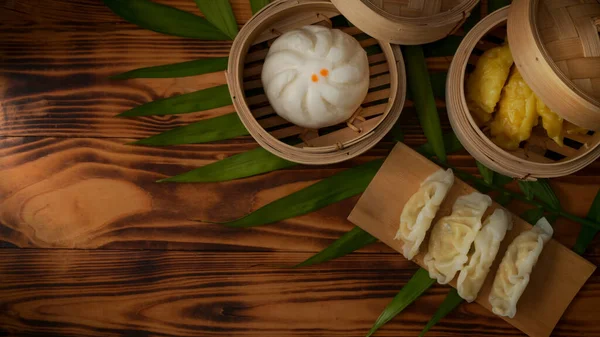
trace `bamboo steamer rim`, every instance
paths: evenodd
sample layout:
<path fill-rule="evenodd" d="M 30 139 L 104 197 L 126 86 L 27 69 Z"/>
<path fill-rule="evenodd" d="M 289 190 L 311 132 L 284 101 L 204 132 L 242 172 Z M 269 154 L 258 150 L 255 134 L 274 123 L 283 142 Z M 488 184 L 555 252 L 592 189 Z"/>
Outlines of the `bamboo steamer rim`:
<path fill-rule="evenodd" d="M 433 15 L 417 17 L 395 15 L 388 13 L 372 4 L 369 0 L 331 0 L 341 13 L 355 25 L 366 33 L 380 40 L 396 44 L 415 45 L 433 42 L 450 35 L 460 28 L 474 7 L 478 4 L 480 0 L 464 0 L 457 6 L 449 10 L 437 13 Z"/>
<path fill-rule="evenodd" d="M 553 59 L 541 37 L 538 27 L 542 23 L 538 21 L 538 12 L 542 0 L 514 0 L 510 6 L 508 16 L 507 29 L 508 39 L 515 64 L 525 80 L 534 92 L 549 108 L 568 121 L 581 127 L 593 130 L 600 130 L 600 101 L 582 89 L 566 76 Z M 596 65 L 600 64 L 600 60 L 597 60 Z M 600 3 L 596 4 L 600 7 Z"/>
<path fill-rule="evenodd" d="M 326 146 L 314 147 L 300 147 L 287 144 L 274 137 L 261 126 L 253 115 L 245 99 L 243 72 L 246 55 L 253 42 L 268 27 L 279 20 L 279 15 L 284 15 L 296 10 L 304 10 L 309 9 L 317 13 L 321 10 L 340 12 L 329 0 L 299 0 L 291 1 L 279 0 L 270 3 L 253 16 L 240 30 L 232 45 L 226 75 L 229 89 L 233 104 L 239 117 L 243 124 L 259 145 L 275 155 L 287 160 L 302 164 L 312 165 L 331 164 L 336 163 L 353 158 L 367 151 L 382 139 L 391 129 L 401 113 L 405 99 L 406 79 L 404 61 L 399 46 L 393 46 L 386 42 L 378 41 L 389 66 L 390 82 L 390 96 L 385 111 L 376 125 L 370 132 L 361 133 L 359 136 L 347 141 Z"/>
<path fill-rule="evenodd" d="M 449 10 L 440 12 L 433 15 L 417 17 L 412 16 L 394 15 L 389 13 L 374 5 L 368 0 L 333 0 L 333 2 L 340 11 L 348 6 L 360 6 L 359 8 L 373 11 L 393 21 L 399 22 L 409 22 L 425 26 L 437 27 L 443 25 L 448 22 L 455 22 L 464 18 L 479 2 L 479 0 L 463 0 L 459 5 L 454 7 Z"/>
<path fill-rule="evenodd" d="M 477 44 L 492 29 L 507 23 L 509 7 L 507 6 L 487 16 L 476 25 L 472 29 L 464 38 L 456 52 L 448 72 L 446 87 L 446 98 L 448 114 L 451 125 L 460 142 L 471 155 L 486 166 L 495 171 L 505 175 L 521 179 L 558 177 L 571 174 L 587 166 L 600 156 L 600 141 L 596 141 L 594 145 L 583 154 L 555 163 L 539 163 L 520 158 L 504 150 L 491 141 L 477 125 L 468 108 L 465 96 L 465 82 L 468 60 Z M 597 133 L 595 137 L 599 137 L 600 133 Z"/>

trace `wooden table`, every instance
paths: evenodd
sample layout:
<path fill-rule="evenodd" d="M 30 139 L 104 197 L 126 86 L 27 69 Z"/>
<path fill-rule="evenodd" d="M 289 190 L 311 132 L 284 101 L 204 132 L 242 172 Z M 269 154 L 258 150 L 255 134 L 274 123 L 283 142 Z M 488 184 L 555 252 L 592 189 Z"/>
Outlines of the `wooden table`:
<path fill-rule="evenodd" d="M 278 267 L 297 263 L 325 247 L 352 227 L 346 218 L 357 199 L 346 200 L 309 215 L 258 228 L 241 230 L 196 223 L 189 219 L 227 220 L 237 218 L 271 201 L 356 164 L 385 156 L 394 144 L 387 140 L 361 157 L 342 164 L 326 167 L 298 167 L 238 181 L 214 184 L 155 184 L 157 180 L 257 147 L 250 137 L 212 144 L 158 148 L 133 147 L 126 143 L 190 122 L 231 112 L 231 107 L 187 115 L 129 119 L 113 118 L 119 112 L 154 99 L 226 83 L 222 73 L 180 79 L 112 81 L 107 76 L 135 68 L 228 54 L 230 43 L 192 41 L 147 31 L 122 21 L 97 0 L 0 0 L 0 324 L 0 335 L 90 336 L 363 336 L 389 301 L 417 268 L 383 244 L 374 244 L 344 258 L 318 266 L 295 270 Z M 520 336 L 520 332 L 476 304 L 462 305 L 434 328 L 428 336 Z M 555 336 L 600 336 L 600 273 L 594 274 L 555 330 Z M 584 217 L 600 184 L 600 161 L 577 174 L 551 181 L 565 208 Z M 448 292 L 448 287 L 436 286 L 381 331 L 378 336 L 416 336 Z M 407 145 L 418 145 L 425 142 L 413 112 L 407 109 L 402 116 Z M 579 229 L 578 225 L 561 219 L 557 224 L 555 237 L 565 245 L 573 245 Z M 451 156 L 452 164 L 475 174 L 475 162 L 466 152 Z M 251 17 L 247 0 L 231 0 L 240 25 Z M 596 240 L 584 256 L 597 265 L 600 261 L 600 240 Z M 197 14 L 193 0 L 160 0 Z M 448 58 L 429 60 L 433 67 L 447 67 Z M 514 212 L 525 210 L 524 205 L 512 204 Z M 444 129 L 449 130 L 448 120 L 443 117 Z"/>

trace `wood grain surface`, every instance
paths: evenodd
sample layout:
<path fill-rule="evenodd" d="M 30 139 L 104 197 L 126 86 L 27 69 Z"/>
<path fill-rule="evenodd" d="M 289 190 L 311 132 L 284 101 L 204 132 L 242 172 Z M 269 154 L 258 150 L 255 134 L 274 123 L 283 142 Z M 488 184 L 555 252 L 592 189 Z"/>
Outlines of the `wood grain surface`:
<path fill-rule="evenodd" d="M 314 213 L 259 228 L 236 230 L 190 220 L 228 220 L 237 218 L 265 204 L 351 166 L 387 155 L 394 144 L 388 139 L 353 161 L 326 167 L 297 167 L 237 181 L 213 184 L 156 184 L 155 180 L 180 173 L 256 147 L 250 136 L 214 144 L 153 148 L 131 146 L 125 144 L 194 121 L 234 111 L 231 106 L 187 115 L 122 119 L 113 116 L 144 102 L 226 83 L 222 73 L 175 79 L 112 81 L 108 76 L 136 68 L 228 54 L 230 42 L 209 42 L 172 37 L 140 29 L 111 13 L 99 0 L 0 0 L 0 248 L 0 335 L 27 336 L 363 336 L 390 299 L 410 277 L 416 267 L 383 244 L 374 244 L 347 258 L 304 270 L 282 269 L 268 266 L 297 263 L 323 248 L 353 226 L 345 219 L 359 198 L 349 199 Z M 501 336 L 521 336 L 518 331 L 475 304 L 462 306 L 434 328 L 430 336 Z M 599 315 L 600 275 L 596 272 L 555 329 L 556 336 L 600 336 L 600 330 L 593 322 Z M 565 209 L 584 217 L 600 185 L 600 161 L 576 174 L 551 181 Z M 378 334 L 382 336 L 415 336 L 441 302 L 448 288 L 436 287 Z M 406 144 L 416 146 L 425 143 L 413 108 L 407 108 L 401 118 Z M 569 221 L 558 220 L 555 238 L 565 246 L 573 246 L 580 226 Z M 451 156 L 451 164 L 476 174 L 475 160 L 464 152 Z M 251 17 L 248 0 L 231 0 L 239 25 Z M 161 0 L 157 1 L 200 14 L 192 0 Z M 598 237 L 584 256 L 597 266 L 600 261 L 600 241 Z M 431 69 L 446 70 L 451 58 L 444 57 L 427 60 Z M 514 202 L 509 208 L 519 214 L 527 206 Z M 444 112 L 441 116 L 444 131 L 451 130 Z"/>
<path fill-rule="evenodd" d="M 47 336 L 338 336 L 363 336 L 384 307 L 415 270 L 414 265 L 397 254 L 357 254 L 320 266 L 297 270 L 285 269 L 276 266 L 309 257 L 307 253 L 264 252 L 260 253 L 230 253 L 158 251 L 98 251 L 26 250 L 6 249 L 0 251 L 2 282 L 0 286 L 0 332 Z M 464 304 L 430 332 L 427 336 L 521 336 L 518 331 L 477 304 Z M 555 336 L 594 336 L 600 334 L 600 328 L 595 324 L 582 324 L 596 318 L 600 313 L 597 303 L 600 298 L 600 279 L 597 274 L 583 289 L 555 330 Z M 416 336 L 448 291 L 447 287 L 435 286 L 405 312 L 378 332 L 378 336 Z"/>
<path fill-rule="evenodd" d="M 518 311 L 514 317 L 501 317 L 506 321 L 531 337 L 548 337 L 573 299 L 597 267 L 553 239 L 543 245 L 543 251 L 536 263 L 525 291 L 518 301 Z M 387 157 L 381 168 L 373 179 L 348 217 L 350 221 L 402 254 L 406 245 L 395 237 L 398 230 L 398 221 L 403 213 L 403 207 L 420 187 L 421 182 L 442 168 L 404 144 L 398 143 Z M 517 216 L 509 215 L 512 219 L 510 227 L 501 243 L 495 259 L 475 301 L 492 312 L 489 298 L 494 280 L 493 271 L 498 270 L 500 262 L 505 254 L 510 243 L 522 233 L 531 230 L 532 225 Z M 431 225 L 437 227 L 448 224 L 441 220 L 453 214 L 458 199 L 478 191 L 456 176 L 452 185 L 436 213 Z M 412 260 L 425 269 L 433 267 L 425 262 L 428 251 L 432 246 L 431 237 L 425 240 Z M 494 201 L 487 209 L 481 219 L 488 219 L 494 210 L 503 208 Z M 458 278 L 453 275 L 448 284 L 456 288 Z M 454 236 L 453 230 L 450 226 L 445 235 Z M 433 237 L 435 228 L 428 233 Z M 453 244 L 444 242 L 441 246 Z M 438 266 L 448 262 L 442 261 Z"/>

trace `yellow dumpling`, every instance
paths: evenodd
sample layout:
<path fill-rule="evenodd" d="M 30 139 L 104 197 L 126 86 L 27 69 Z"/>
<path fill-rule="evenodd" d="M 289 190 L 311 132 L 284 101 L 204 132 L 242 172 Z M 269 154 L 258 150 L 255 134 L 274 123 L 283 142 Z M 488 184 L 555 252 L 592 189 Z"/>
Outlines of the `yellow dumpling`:
<path fill-rule="evenodd" d="M 503 90 L 498 110 L 491 124 L 491 130 L 492 141 L 499 146 L 507 150 L 516 150 L 521 142 L 530 138 L 532 129 L 538 122 L 539 116 L 537 112 L 537 98 L 533 92 L 525 82 L 518 70 L 514 68 L 506 85 Z"/>
<path fill-rule="evenodd" d="M 537 114 L 541 117 L 542 121 L 542 126 L 546 131 L 548 136 L 558 144 L 558 145 L 563 146 L 563 118 L 559 117 L 556 113 L 551 110 L 538 98 L 537 101 Z"/>
<path fill-rule="evenodd" d="M 496 106 L 500 99 L 502 89 L 509 75 L 513 60 L 508 44 L 507 44 L 487 50 L 478 60 L 474 72 L 468 77 L 466 88 L 466 97 L 468 106 L 478 125 L 482 125 L 490 120 Z"/>

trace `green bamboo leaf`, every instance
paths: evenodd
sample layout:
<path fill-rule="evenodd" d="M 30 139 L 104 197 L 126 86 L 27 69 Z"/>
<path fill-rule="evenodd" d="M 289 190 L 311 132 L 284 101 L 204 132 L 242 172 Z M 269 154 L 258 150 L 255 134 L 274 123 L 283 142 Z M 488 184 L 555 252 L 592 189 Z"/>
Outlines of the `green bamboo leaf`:
<path fill-rule="evenodd" d="M 195 0 L 196 4 L 203 14 L 205 18 L 222 32 L 226 34 L 232 41 L 238 33 L 238 27 L 231 5 L 228 0 Z"/>
<path fill-rule="evenodd" d="M 378 241 L 379 240 L 363 230 L 359 227 L 354 227 L 352 230 L 346 233 L 329 246 L 323 250 L 294 267 L 303 267 L 318 264 L 338 258 L 353 252 L 363 247 Z"/>
<path fill-rule="evenodd" d="M 560 216 L 556 214 L 547 213 L 544 215 L 548 221 L 551 225 L 554 225 L 557 220 Z"/>
<path fill-rule="evenodd" d="M 202 111 L 230 105 L 232 102 L 227 85 L 221 85 L 219 86 L 158 100 L 141 105 L 120 114 L 119 117 L 130 117 L 145 116 L 162 115 L 181 114 Z"/>
<path fill-rule="evenodd" d="M 428 273 L 425 269 L 420 268 L 394 298 L 391 303 L 388 304 L 366 336 L 367 337 L 371 336 L 381 327 L 405 309 L 410 304 L 415 301 L 418 297 L 434 284 L 435 280 L 430 278 Z"/>
<path fill-rule="evenodd" d="M 194 38 L 205 40 L 227 40 L 230 38 L 218 29 L 207 20 L 199 16 L 168 6 L 145 0 L 103 0 L 106 5 L 115 13 L 126 20 L 143 28 L 161 33 L 183 37 Z"/>
<path fill-rule="evenodd" d="M 533 183 L 533 190 L 534 194 L 538 199 L 556 209 L 560 209 L 561 207 L 560 201 L 549 183 L 549 179 L 539 179 Z"/>
<path fill-rule="evenodd" d="M 246 217 L 229 224 L 236 226 L 256 226 L 281 220 L 313 211 L 353 195 L 363 192 L 381 164 L 381 160 L 377 160 L 373 167 L 368 167 L 363 170 L 361 166 L 339 173 L 342 177 L 333 176 L 285 198 L 297 198 L 292 201 L 295 206 L 300 197 L 300 203 L 297 208 L 288 209 L 280 204 L 286 205 L 291 201 L 275 201 L 276 205 L 269 204 Z M 270 154 L 261 149 L 255 149 L 246 153 L 240 154 L 209 165 L 210 167 L 203 167 L 180 176 L 165 179 L 161 181 L 192 182 L 226 181 L 254 175 L 293 165 L 288 162 Z M 135 144 L 148 145 L 170 145 L 211 141 L 246 134 L 245 129 L 235 114 L 230 114 L 224 116 L 199 122 L 191 125 L 172 130 L 150 138 L 139 141 Z M 351 176 L 358 174 L 361 179 L 359 185 L 354 184 L 351 188 L 346 188 L 346 183 L 337 183 L 343 180 L 346 175 Z M 229 129 L 223 125 L 238 125 L 237 133 L 225 135 L 216 132 Z M 449 148 L 453 149 L 460 145 L 452 133 L 445 136 L 449 143 Z M 287 209 L 281 213 L 274 212 L 266 220 L 261 220 L 261 213 L 271 213 L 271 209 L 278 209 L 279 206 Z M 333 197 L 324 196 L 320 194 L 319 189 L 326 189 Z M 312 192 L 319 196 L 319 200 L 311 202 Z M 429 144 L 425 144 L 419 149 L 426 152 Z M 328 188 L 328 184 L 335 185 L 333 189 Z M 222 121 L 212 121 L 219 118 L 225 119 Z M 356 170 L 360 173 L 352 173 Z"/>
<path fill-rule="evenodd" d="M 525 181 L 519 180 L 518 183 L 518 185 L 526 198 L 529 200 L 533 200 L 534 198 L 533 190 L 530 184 L 529 184 Z"/>
<path fill-rule="evenodd" d="M 225 70 L 227 69 L 228 61 L 228 57 L 223 57 L 219 58 L 213 58 L 201 59 L 178 63 L 156 66 L 136 69 L 120 74 L 112 76 L 109 78 L 122 80 L 122 79 L 145 78 L 175 78 L 193 76 Z"/>
<path fill-rule="evenodd" d="M 430 79 L 433 92 L 434 96 L 435 97 L 439 99 L 445 99 L 446 89 L 447 72 L 436 72 L 430 74 Z"/>
<path fill-rule="evenodd" d="M 322 180 L 301 190 L 270 203 L 240 219 L 225 223 L 223 224 L 230 227 L 253 227 L 273 223 L 282 220 L 312 212 L 331 204 L 359 194 L 364 191 L 383 163 L 383 159 L 378 159 L 343 171 Z"/>
<path fill-rule="evenodd" d="M 592 227 L 586 226 L 582 226 L 577 238 L 575 245 L 573 249 L 578 254 L 582 255 L 593 240 L 597 233 L 598 233 L 598 229 Z M 600 190 L 599 190 L 587 214 L 587 218 L 593 221 L 600 223 Z"/>
<path fill-rule="evenodd" d="M 252 176 L 294 166 L 295 164 L 272 154 L 262 148 L 257 148 L 246 152 L 235 155 L 180 175 L 160 180 L 157 182 L 179 182 L 183 183 L 200 182 L 217 182 L 238 179 Z M 211 125 L 210 119 L 196 123 L 198 126 L 187 126 L 177 129 L 177 134 L 173 136 L 172 131 L 137 142 L 144 145 L 172 145 L 182 142 L 205 142 L 215 140 L 224 136 L 215 137 L 213 130 L 227 130 L 232 126 L 241 127 L 239 120 L 233 113 L 226 116 L 224 121 Z M 396 141 L 402 141 L 402 134 L 398 122 L 389 133 Z M 241 136 L 240 132 L 246 131 L 238 128 L 234 136 Z M 196 127 L 204 125 L 203 129 L 199 131 Z"/>
<path fill-rule="evenodd" d="M 489 185 L 503 186 L 512 181 L 512 178 L 505 176 L 494 171 L 490 169 L 481 163 L 476 160 L 476 164 L 480 173 L 482 176 L 485 183 Z M 506 193 L 499 193 L 494 199 L 497 203 L 504 206 L 508 204 L 512 199 L 511 195 Z M 490 192 L 490 188 L 484 186 L 480 186 L 479 190 L 486 193 Z"/>
<path fill-rule="evenodd" d="M 581 226 L 581 228 L 574 246 L 573 251 L 580 255 L 583 255 L 587 249 L 594 239 L 598 232 L 598 230 L 592 227 L 586 226 Z M 596 219 L 595 221 L 600 222 L 600 219 Z M 600 205 L 597 206 L 600 207 Z"/>
<path fill-rule="evenodd" d="M 298 266 L 305 265 L 311 265 L 328 261 L 343 256 L 363 247 L 362 242 L 365 245 L 378 240 L 358 227 L 346 234 L 331 245 L 325 249 Z M 446 147 L 453 152 L 460 150 L 463 147 L 453 133 L 450 133 L 444 136 Z M 396 124 L 390 133 L 396 141 L 402 141 L 402 137 L 403 135 L 399 128 L 399 124 Z M 429 147 L 428 144 L 424 144 L 418 149 L 422 152 L 426 152 Z M 343 252 L 340 254 L 335 252 Z"/>
<path fill-rule="evenodd" d="M 429 75 L 422 47 L 420 46 L 403 46 L 403 53 L 405 57 L 408 87 L 414 102 L 418 117 L 424 133 L 428 141 L 431 145 L 434 153 L 441 162 L 446 162 L 446 151 L 444 147 L 442 130 Z"/>
<path fill-rule="evenodd" d="M 494 185 L 503 187 L 504 186 L 512 182 L 514 179 L 510 177 L 504 175 L 497 172 L 494 172 L 493 183 Z M 513 200 L 512 196 L 508 193 L 500 193 L 494 200 L 498 203 L 503 206 L 505 206 Z"/>
<path fill-rule="evenodd" d="M 452 168 L 453 172 L 454 172 L 455 176 L 468 183 L 482 193 L 488 193 L 491 189 L 493 185 L 488 185 L 481 179 L 473 175 L 466 172 L 460 170 L 455 167 L 440 165 L 443 167 L 448 168 Z M 443 163 L 438 163 L 441 164 Z"/>
<path fill-rule="evenodd" d="M 493 182 L 494 172 L 480 163 L 481 162 L 476 161 L 476 164 L 480 173 L 481 174 L 483 179 L 486 184 L 493 184 Z M 480 192 L 487 194 L 492 190 L 491 188 L 484 186 L 480 186 L 482 187 L 479 187 Z"/>
<path fill-rule="evenodd" d="M 419 335 L 419 337 L 423 337 L 428 331 L 444 317 L 451 312 L 457 307 L 464 301 L 459 295 L 457 290 L 452 287 L 450 291 L 443 302 L 438 308 L 430 320 Z"/>
<path fill-rule="evenodd" d="M 445 99 L 446 86 L 447 72 L 434 72 L 429 75 L 432 89 L 435 98 L 441 99 Z M 410 91 L 406 93 L 406 100 L 413 100 Z"/>
<path fill-rule="evenodd" d="M 248 135 L 248 131 L 245 128 L 236 113 L 230 113 L 225 115 L 204 120 L 199 121 L 188 125 L 176 128 L 154 136 L 134 142 L 135 145 L 162 146 L 185 144 L 191 144 L 204 143 L 233 138 L 241 136 Z"/>
<path fill-rule="evenodd" d="M 453 132 L 449 132 L 443 136 L 442 140 L 445 148 L 448 153 L 452 153 L 457 152 L 463 149 L 462 145 L 456 136 Z M 428 157 L 432 157 L 435 156 L 434 150 L 429 142 L 417 147 L 416 151 Z"/>
<path fill-rule="evenodd" d="M 510 177 L 503 175 L 497 172 L 495 172 L 494 177 L 494 184 L 499 186 L 503 186 L 508 184 L 512 182 L 514 179 Z"/>
<path fill-rule="evenodd" d="M 489 184 L 493 184 L 494 182 L 494 178 L 495 172 L 485 166 L 478 161 L 476 161 L 476 164 L 480 173 L 482 176 L 485 182 Z"/>
<path fill-rule="evenodd" d="M 425 57 L 436 57 L 453 56 L 456 52 L 463 38 L 462 36 L 452 35 L 438 41 L 423 45 L 423 50 Z"/>
<path fill-rule="evenodd" d="M 159 182 L 197 183 L 216 182 L 226 181 L 248 177 L 280 169 L 291 167 L 298 164 L 286 160 L 272 154 L 260 147 L 255 149 L 226 158 L 216 162 L 176 176 L 160 180 Z"/>
<path fill-rule="evenodd" d="M 528 198 L 534 197 L 550 206 L 555 209 L 559 209 L 561 208 L 559 200 L 550 185 L 547 179 L 538 179 L 535 181 L 519 181 L 519 185 L 524 192 Z"/>
<path fill-rule="evenodd" d="M 524 220 L 533 225 L 537 223 L 544 215 L 544 210 L 540 208 L 534 208 L 526 211 L 521 214 L 520 217 Z"/>
<path fill-rule="evenodd" d="M 256 14 L 259 11 L 264 7 L 269 4 L 270 0 L 250 0 L 251 10 L 252 10 L 252 14 Z"/>
<path fill-rule="evenodd" d="M 510 194 L 503 193 L 505 194 L 500 194 L 494 198 L 494 201 L 503 206 L 505 206 L 509 204 L 512 200 L 512 198 Z"/>
<path fill-rule="evenodd" d="M 557 209 L 544 203 L 532 199 L 528 199 L 524 194 L 513 192 L 503 187 L 499 186 L 486 184 L 484 181 L 453 166 L 446 163 L 437 163 L 444 168 L 451 168 L 456 176 L 468 183 L 478 188 L 482 185 L 486 187 L 491 188 L 499 192 L 508 194 L 516 200 L 522 201 L 541 209 L 549 214 L 549 218 L 556 216 L 562 217 L 579 223 L 585 226 L 588 226 L 600 230 L 600 223 L 586 218 L 582 218 L 561 209 Z"/>

